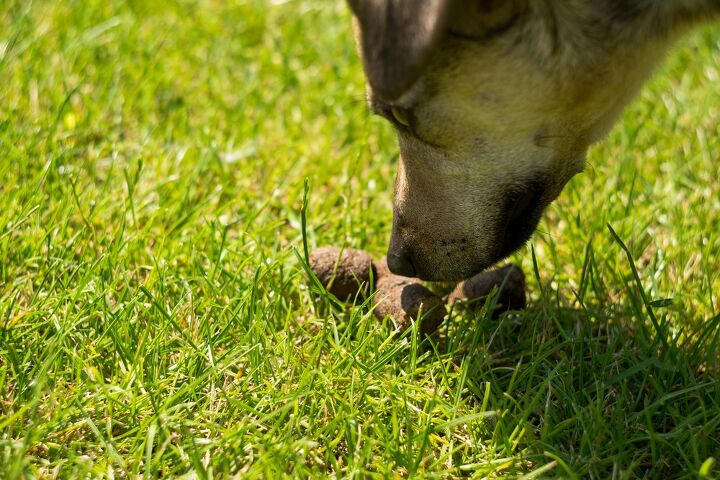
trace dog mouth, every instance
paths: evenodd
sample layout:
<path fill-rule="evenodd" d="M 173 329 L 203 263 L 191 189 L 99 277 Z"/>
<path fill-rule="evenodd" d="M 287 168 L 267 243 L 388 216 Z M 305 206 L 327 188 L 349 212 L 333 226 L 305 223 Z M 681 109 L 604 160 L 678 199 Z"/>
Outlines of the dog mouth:
<path fill-rule="evenodd" d="M 545 200 L 546 185 L 545 181 L 538 179 L 525 184 L 522 189 L 515 191 L 509 195 L 506 201 L 506 218 L 500 241 L 501 248 L 498 260 L 506 257 L 524 245 L 532 235 L 540 220 L 545 207 L 549 202 Z"/>
<path fill-rule="evenodd" d="M 495 235 L 489 236 L 490 248 L 483 249 L 473 242 L 470 235 L 467 239 L 440 239 L 434 246 L 431 254 L 427 254 L 427 250 L 409 247 L 399 248 L 390 247 L 388 253 L 388 263 L 394 273 L 409 276 L 415 276 L 427 281 L 455 281 L 465 279 L 479 273 L 512 254 L 526 243 L 536 229 L 545 208 L 553 199 L 552 192 L 547 187 L 547 183 L 541 179 L 530 181 L 508 189 L 504 199 L 501 219 L 494 227 Z M 483 250 L 488 253 L 484 255 L 478 255 Z M 476 247 L 478 251 L 474 254 Z"/>

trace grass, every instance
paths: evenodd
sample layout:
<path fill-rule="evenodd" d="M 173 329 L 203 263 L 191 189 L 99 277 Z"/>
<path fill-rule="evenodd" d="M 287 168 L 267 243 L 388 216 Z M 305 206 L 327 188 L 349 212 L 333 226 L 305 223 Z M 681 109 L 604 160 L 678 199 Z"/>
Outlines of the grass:
<path fill-rule="evenodd" d="M 530 307 L 492 321 L 489 311 L 454 311 L 441 333 L 427 341 L 375 319 L 366 307 L 342 308 L 309 281 L 302 266 L 304 181 L 309 180 L 306 237 L 310 247 L 326 244 L 363 248 L 381 256 L 390 237 L 392 180 L 397 149 L 390 127 L 366 112 L 362 76 L 352 45 L 348 12 L 340 1 L 264 1 L 8 0 L 0 4 L 0 472 L 1 478 L 46 477 L 330 477 L 717 478 L 720 474 L 720 236 L 720 29 L 708 27 L 683 40 L 606 140 L 591 150 L 587 171 L 573 180 L 546 216 L 530 247 L 512 257 L 529 274 Z"/>

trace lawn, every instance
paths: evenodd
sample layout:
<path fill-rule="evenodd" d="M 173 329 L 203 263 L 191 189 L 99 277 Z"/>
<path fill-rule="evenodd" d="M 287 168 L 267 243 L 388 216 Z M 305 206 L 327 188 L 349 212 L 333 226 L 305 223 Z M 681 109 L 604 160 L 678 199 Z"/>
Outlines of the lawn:
<path fill-rule="evenodd" d="M 389 240 L 396 147 L 391 127 L 366 111 L 362 73 L 353 48 L 348 10 L 341 1 L 99 0 L 6 0 L 0 3 L 0 478 L 256 477 L 332 477 L 719 478 L 720 462 L 720 26 L 699 30 L 682 41 L 606 139 L 591 150 L 586 171 L 575 178 L 548 212 L 530 244 L 511 258 L 528 274 L 529 308 L 492 319 L 489 305 L 476 312 L 456 308 L 437 334 L 425 340 L 414 330 L 395 332 L 391 321 L 377 321 L 367 305 L 344 308 L 310 282 L 303 266 L 303 239 L 310 248 L 327 244 L 365 249 L 381 257 Z M 306 236 L 302 227 L 306 178 L 308 182 Z"/>

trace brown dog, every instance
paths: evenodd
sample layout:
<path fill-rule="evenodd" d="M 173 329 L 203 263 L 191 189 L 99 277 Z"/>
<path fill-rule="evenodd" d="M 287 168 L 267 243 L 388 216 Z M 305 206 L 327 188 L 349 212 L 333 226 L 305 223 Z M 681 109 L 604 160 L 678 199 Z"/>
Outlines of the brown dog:
<path fill-rule="evenodd" d="M 397 130 L 401 155 L 397 173 L 393 229 L 387 260 L 393 273 L 430 280 L 460 280 L 479 272 L 523 245 L 533 232 L 546 206 L 557 197 L 570 178 L 583 169 L 587 147 L 602 137 L 675 40 L 694 25 L 720 14 L 720 0 L 348 0 L 355 16 L 356 37 L 368 82 L 369 100 L 372 110 L 390 120 Z"/>

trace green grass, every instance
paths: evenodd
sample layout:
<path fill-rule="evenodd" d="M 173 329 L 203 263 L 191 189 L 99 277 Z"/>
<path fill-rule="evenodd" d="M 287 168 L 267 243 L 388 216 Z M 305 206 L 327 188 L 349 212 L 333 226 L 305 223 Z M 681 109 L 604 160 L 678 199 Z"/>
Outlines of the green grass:
<path fill-rule="evenodd" d="M 5 0 L 0 9 L 0 477 L 199 477 L 406 477 L 717 478 L 720 474 L 720 93 L 720 29 L 710 27 L 684 39 L 606 140 L 591 150 L 587 171 L 573 180 L 545 218 L 531 245 L 514 256 L 528 274 L 531 301 L 527 310 L 492 320 L 488 312 L 455 311 L 438 336 L 424 342 L 415 331 L 396 333 L 389 321 L 378 322 L 366 307 L 340 308 L 309 281 L 301 264 L 304 178 L 310 179 L 306 236 L 310 247 L 329 244 L 367 249 L 380 257 L 389 237 L 396 144 L 389 126 L 366 112 L 362 74 L 352 46 L 348 11 L 342 3 L 316 0 L 266 2 L 70 0 L 56 1 Z"/>

